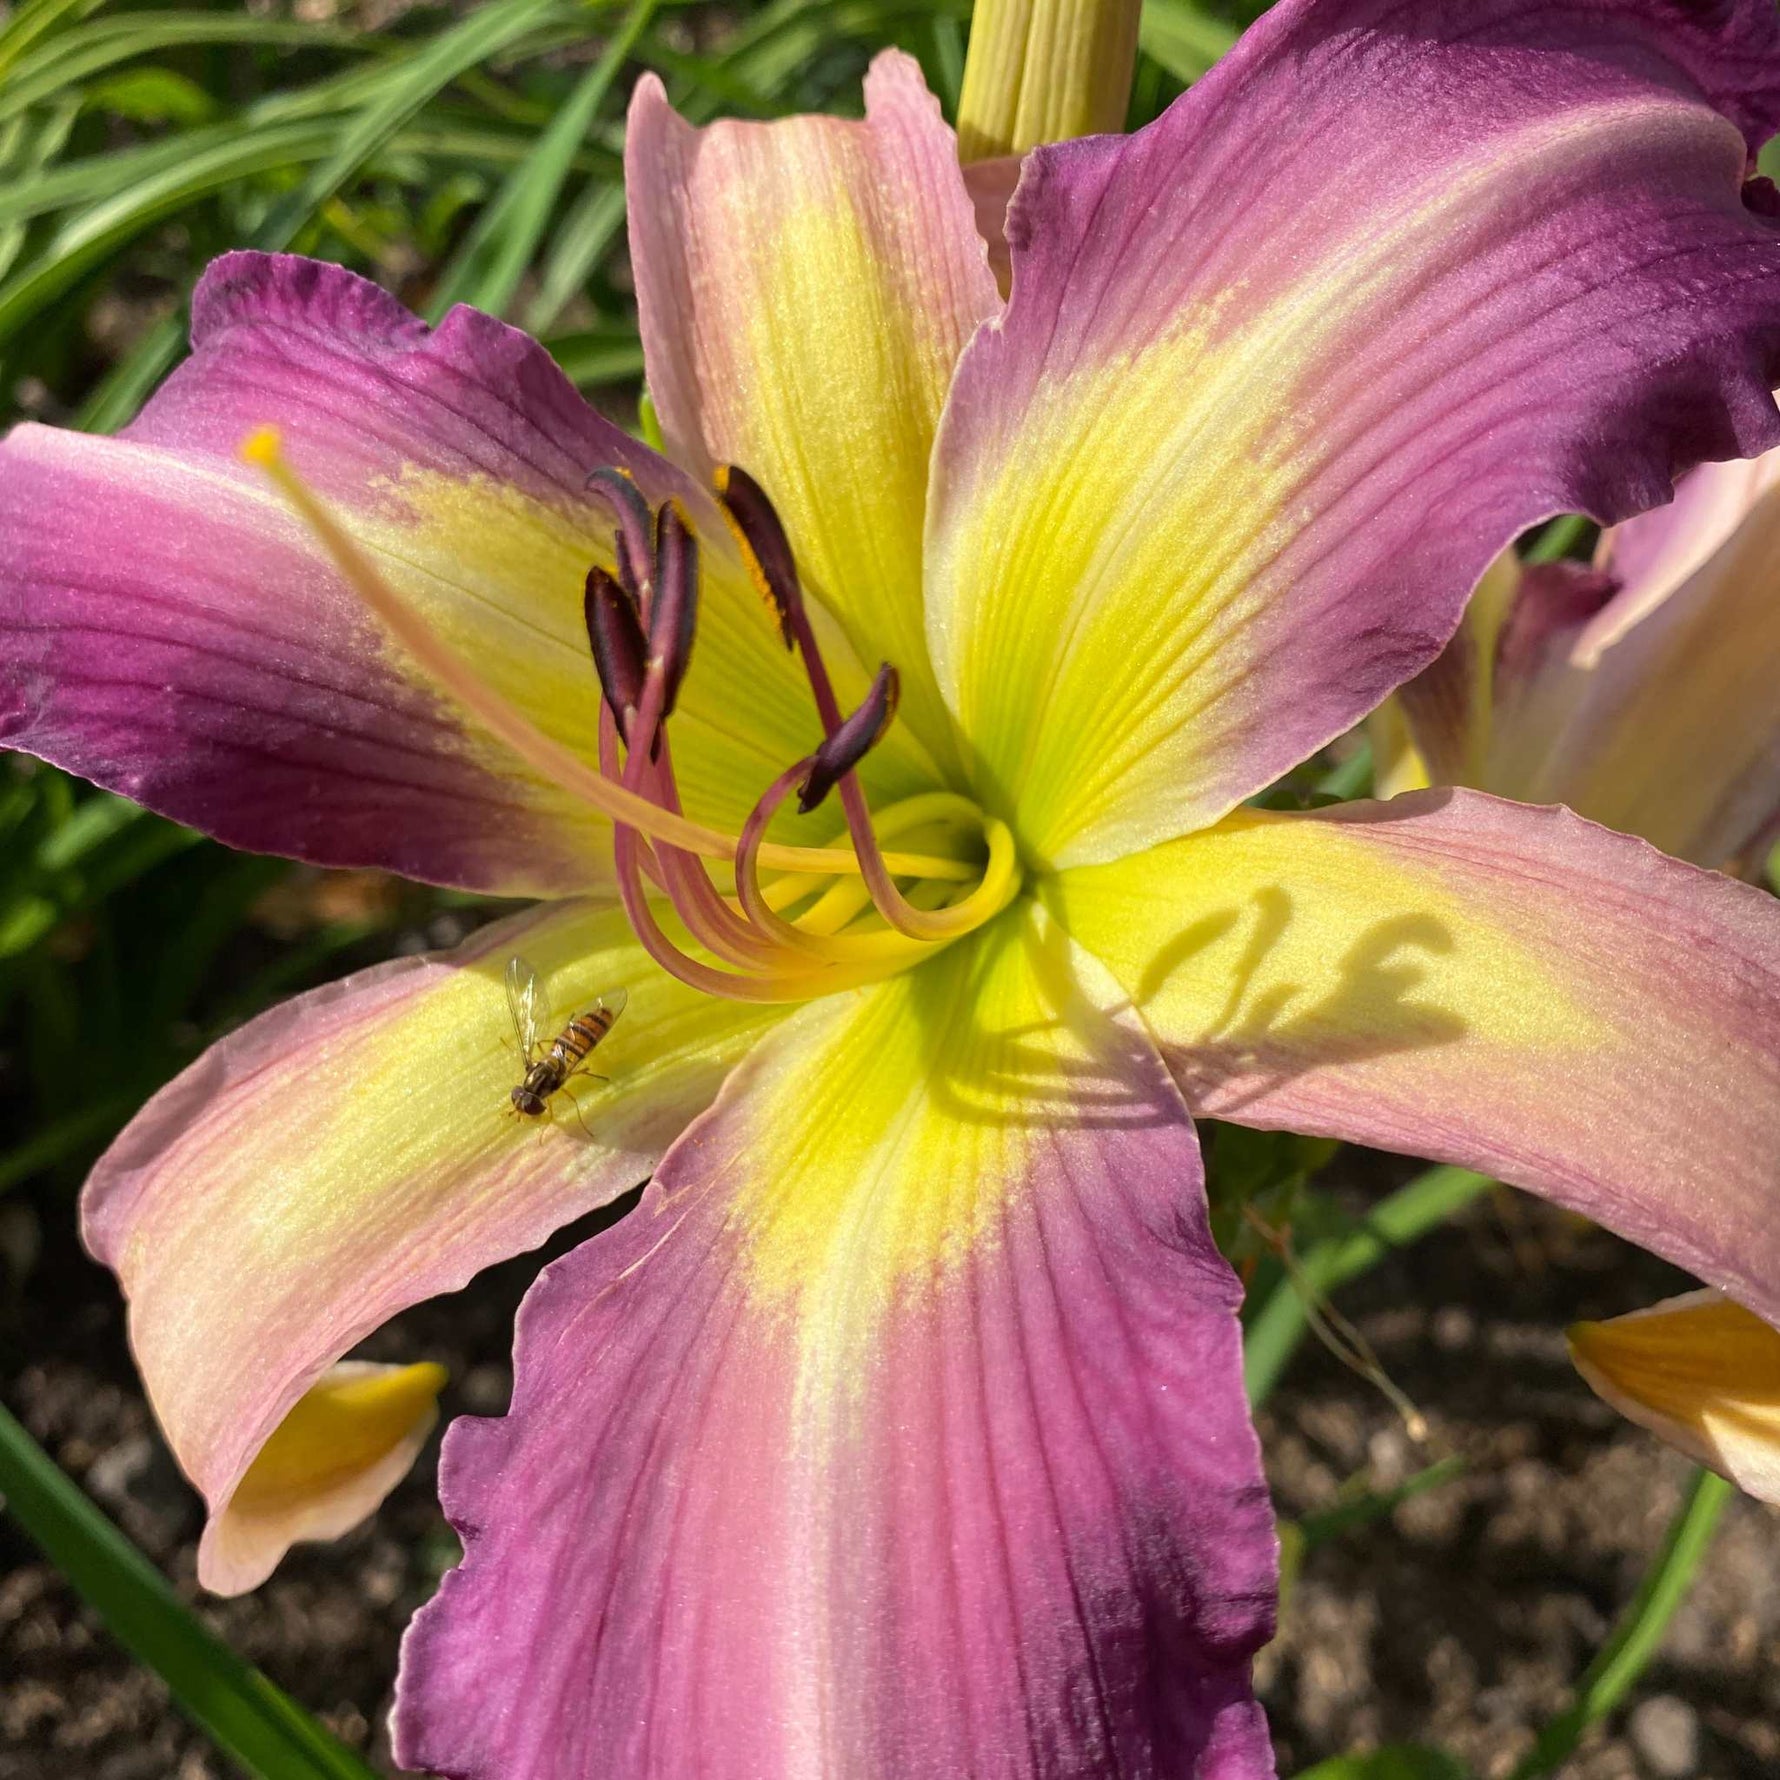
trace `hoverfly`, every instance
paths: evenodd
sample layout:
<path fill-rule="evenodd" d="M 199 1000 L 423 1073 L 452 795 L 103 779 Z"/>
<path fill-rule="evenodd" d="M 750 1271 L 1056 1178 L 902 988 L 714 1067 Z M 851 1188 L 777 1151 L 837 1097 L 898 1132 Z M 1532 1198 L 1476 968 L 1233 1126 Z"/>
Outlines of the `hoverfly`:
<path fill-rule="evenodd" d="M 627 1004 L 626 990 L 619 988 L 596 1000 L 591 1008 L 574 1016 L 552 1039 L 545 1040 L 548 1010 L 539 973 L 529 961 L 516 955 L 508 964 L 505 979 L 508 1002 L 525 1069 L 522 1082 L 511 1091 L 510 1100 L 517 1112 L 530 1119 L 545 1115 L 550 1098 L 585 1065 L 587 1058 L 613 1027 Z"/>

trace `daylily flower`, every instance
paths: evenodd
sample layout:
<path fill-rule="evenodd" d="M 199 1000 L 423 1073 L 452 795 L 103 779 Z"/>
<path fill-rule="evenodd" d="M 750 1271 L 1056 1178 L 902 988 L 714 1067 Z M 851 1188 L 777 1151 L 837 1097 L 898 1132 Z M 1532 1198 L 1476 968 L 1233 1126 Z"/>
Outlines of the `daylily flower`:
<path fill-rule="evenodd" d="M 1572 1325 L 1567 1338 L 1574 1363 L 1592 1389 L 1625 1415 L 1762 1500 L 1780 1503 L 1780 1331 L 1719 1292 L 1705 1289 L 1605 1321 Z"/>
<path fill-rule="evenodd" d="M 198 292 L 193 358 L 116 441 L 20 428 L 0 458 L 6 719 L 12 739 L 237 843 L 553 900 L 440 958 L 397 962 L 289 1003 L 227 1039 L 153 1101 L 94 1172 L 85 1230 L 125 1285 L 137 1358 L 172 1446 L 211 1504 L 202 1577 L 238 1589 L 265 1573 L 296 1517 L 242 1524 L 240 1494 L 304 1392 L 379 1322 L 654 1174 L 638 1210 L 545 1271 L 520 1313 L 512 1410 L 447 1433 L 441 1490 L 467 1554 L 408 1634 L 395 1728 L 402 1761 L 450 1776 L 1257 1776 L 1272 1768 L 1248 1662 L 1273 1622 L 1274 1533 L 1240 1379 L 1236 1281 L 1208 1235 L 1194 1113 L 1384 1145 L 1484 1168 L 1644 1241 L 1767 1316 L 1780 1316 L 1780 914 L 1765 897 L 1566 814 L 1449 790 L 1295 816 L 1241 805 L 1433 659 L 1488 562 L 1529 523 L 1570 507 L 1613 521 L 1664 497 L 1685 463 L 1780 445 L 1780 229 L 1744 192 L 1750 153 L 1780 120 L 1780 26 L 1767 5 L 1286 2 L 1150 130 L 1032 151 L 1007 220 L 1013 294 L 997 295 L 946 128 L 907 58 L 873 65 L 864 117 L 688 127 L 646 79 L 629 118 L 631 237 L 648 371 L 671 463 L 602 422 L 523 335 L 459 309 L 432 334 L 358 278 L 307 262 L 231 255 Z M 621 987 L 629 1002 L 575 1108 L 522 1121 L 502 975 L 523 953 L 562 1019 Z"/>
<path fill-rule="evenodd" d="M 1760 866 L 1780 820 L 1780 451 L 1747 462 L 1707 463 L 1683 476 L 1672 503 L 1607 531 L 1590 566 L 1562 562 L 1520 567 L 1509 552 L 1483 579 L 1457 634 L 1438 660 L 1403 691 L 1401 717 L 1377 725 L 1383 790 L 1433 782 L 1466 784 L 1532 803 L 1560 803 L 1701 865 L 1746 871 Z"/>

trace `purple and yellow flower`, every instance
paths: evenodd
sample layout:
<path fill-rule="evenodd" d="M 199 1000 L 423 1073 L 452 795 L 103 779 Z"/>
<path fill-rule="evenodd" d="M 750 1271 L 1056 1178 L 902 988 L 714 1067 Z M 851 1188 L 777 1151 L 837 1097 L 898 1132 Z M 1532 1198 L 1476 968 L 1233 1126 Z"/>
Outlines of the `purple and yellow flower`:
<path fill-rule="evenodd" d="M 1465 784 L 1531 803 L 1559 803 L 1701 865 L 1744 872 L 1759 868 L 1780 827 L 1780 451 L 1750 461 L 1703 464 L 1682 477 L 1673 502 L 1606 531 L 1590 566 L 1562 562 L 1519 566 L 1510 552 L 1484 576 L 1457 634 L 1437 661 L 1403 689 L 1400 715 L 1381 714 L 1381 789 L 1431 783 Z"/>
<path fill-rule="evenodd" d="M 431 1412 L 435 1375 L 336 1370 L 378 1323 L 653 1176 L 637 1211 L 545 1271 L 520 1313 L 511 1413 L 448 1432 L 440 1477 L 466 1556 L 409 1632 L 395 1730 L 404 1762 L 462 1778 L 1263 1775 L 1272 1765 L 1248 1665 L 1272 1628 L 1275 1539 L 1240 1376 L 1236 1281 L 1209 1236 L 1194 1114 L 1325 1134 L 1485 1168 L 1649 1244 L 1766 1318 L 1780 1318 L 1780 915 L 1765 897 L 1570 815 L 1452 790 L 1293 816 L 1243 804 L 1436 656 L 1486 565 L 1529 523 L 1575 507 L 1611 523 L 1665 498 L 1679 468 L 1780 445 L 1780 240 L 1749 158 L 1780 121 L 1780 26 L 1763 0 L 1701 8 L 1648 0 L 1288 0 L 1150 130 L 1033 151 L 1006 219 L 1012 295 L 1000 297 L 940 112 L 905 57 L 873 65 L 864 117 L 688 127 L 645 80 L 627 137 L 632 255 L 664 459 L 593 415 L 529 339 L 463 309 L 432 331 L 340 269 L 242 254 L 218 263 L 196 297 L 193 357 L 118 439 L 16 431 L 0 479 L 0 651 L 9 739 L 241 845 L 547 900 L 445 957 L 399 961 L 298 999 L 229 1037 L 153 1100 L 94 1172 L 87 1239 L 124 1282 L 136 1354 L 170 1442 L 211 1506 L 200 1573 L 216 1589 L 251 1587 L 293 1538 L 329 1534 L 375 1499 Z M 622 988 L 628 1002 L 574 1108 L 519 1120 L 503 973 L 523 953 L 563 1018 Z"/>

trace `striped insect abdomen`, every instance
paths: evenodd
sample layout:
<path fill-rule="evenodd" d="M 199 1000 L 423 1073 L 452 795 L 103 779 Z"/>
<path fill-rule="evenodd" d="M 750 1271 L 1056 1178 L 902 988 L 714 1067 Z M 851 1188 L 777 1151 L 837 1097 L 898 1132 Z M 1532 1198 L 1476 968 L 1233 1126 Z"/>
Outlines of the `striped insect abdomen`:
<path fill-rule="evenodd" d="M 551 1043 L 552 1058 L 566 1073 L 577 1067 L 610 1030 L 616 1018 L 602 1007 L 574 1018 Z"/>

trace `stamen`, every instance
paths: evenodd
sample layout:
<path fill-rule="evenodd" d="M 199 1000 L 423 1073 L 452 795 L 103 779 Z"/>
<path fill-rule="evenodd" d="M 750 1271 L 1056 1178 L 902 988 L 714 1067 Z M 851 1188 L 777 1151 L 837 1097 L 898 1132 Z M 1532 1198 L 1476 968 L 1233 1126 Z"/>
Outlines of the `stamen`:
<path fill-rule="evenodd" d="M 867 696 L 857 709 L 827 736 L 812 758 L 809 772 L 800 789 L 798 812 L 808 814 L 820 805 L 841 776 L 852 772 L 882 737 L 894 717 L 899 700 L 900 684 L 895 668 L 886 662 L 880 668 Z"/>
<path fill-rule="evenodd" d="M 857 934 L 814 930 L 800 923 L 787 922 L 774 907 L 759 878 L 757 856 L 762 834 L 791 791 L 809 774 L 815 756 L 795 764 L 775 780 L 745 823 L 736 858 L 737 893 L 743 908 L 755 925 L 788 949 L 833 963 L 875 963 L 881 967 L 910 964 L 933 950 L 931 945 L 886 928 Z M 860 898 L 849 912 L 858 913 L 870 899 Z"/>
<path fill-rule="evenodd" d="M 598 755 L 601 773 L 615 783 L 622 779 L 622 766 L 618 751 L 617 721 L 609 704 L 602 699 L 599 722 Z M 664 875 L 648 838 L 639 837 L 638 853 L 641 870 L 658 886 L 664 886 Z"/>
<path fill-rule="evenodd" d="M 656 849 L 662 886 L 694 937 L 717 956 L 739 966 L 763 970 L 802 965 L 797 956 L 747 923 L 717 892 L 698 857 L 664 844 Z M 664 808 L 680 809 L 665 732 L 655 730 L 660 747 L 660 762 L 650 760 L 646 750 L 633 750 L 626 772 L 626 782 L 633 790 L 648 784 Z"/>
<path fill-rule="evenodd" d="M 760 1003 L 782 1003 L 808 1000 L 882 979 L 883 967 L 840 968 L 832 966 L 801 974 L 788 972 L 769 976 L 740 975 L 715 969 L 688 956 L 669 939 L 657 921 L 640 884 L 636 859 L 636 831 L 620 827 L 614 842 L 620 898 L 634 932 L 647 953 L 672 976 L 702 993 Z"/>
<path fill-rule="evenodd" d="M 267 427 L 252 434 L 241 447 L 242 458 L 263 470 L 322 544 L 340 575 L 413 657 L 499 740 L 551 783 L 639 833 L 709 859 L 731 860 L 736 839 L 666 810 L 595 770 L 564 744 L 545 733 L 485 681 L 382 578 L 365 553 L 284 459 L 277 430 Z M 862 873 L 863 864 L 850 850 L 766 844 L 760 849 L 760 865 L 776 870 L 817 872 L 827 876 Z M 964 862 L 931 855 L 903 854 L 888 861 L 899 874 L 964 882 L 974 877 L 974 868 Z"/>
<path fill-rule="evenodd" d="M 642 702 L 648 647 L 631 595 L 597 564 L 587 572 L 584 600 L 584 613 L 593 658 L 606 704 L 614 712 L 627 747 L 634 745 L 634 723 Z"/>
<path fill-rule="evenodd" d="M 650 671 L 661 675 L 664 689 L 660 715 L 662 722 L 673 712 L 679 688 L 689 664 L 697 617 L 698 545 L 676 501 L 669 500 L 661 508 L 656 547 L 660 594 L 649 618 Z"/>
<path fill-rule="evenodd" d="M 779 516 L 759 484 L 739 466 L 720 465 L 714 474 L 718 507 L 739 544 L 744 563 L 757 591 L 776 611 L 781 638 L 788 650 L 794 646 L 793 614 L 802 615 L 803 604 L 795 557 Z"/>
<path fill-rule="evenodd" d="M 739 470 L 721 482 L 722 508 L 805 671 L 824 731 L 820 747 L 776 778 L 734 839 L 685 817 L 666 732 L 697 636 L 700 548 L 682 505 L 670 498 L 654 510 L 626 473 L 608 469 L 588 478 L 615 514 L 616 575 L 597 564 L 585 578 L 584 616 L 601 691 L 596 767 L 544 731 L 483 679 L 382 576 L 370 556 L 284 461 L 276 433 L 266 428 L 245 442 L 241 454 L 264 469 L 327 551 L 340 575 L 428 674 L 525 763 L 612 820 L 619 893 L 638 939 L 663 968 L 702 992 L 759 1002 L 797 1001 L 880 980 L 993 917 L 1019 888 L 1012 834 L 966 798 L 945 792 L 903 800 L 874 820 L 856 771 L 894 719 L 900 681 L 891 665 L 881 667 L 859 708 L 843 718 L 809 619 L 786 534 L 763 491 Z M 806 814 L 839 788 L 852 850 L 771 845 L 764 832 L 794 789 Z M 987 858 L 883 850 L 879 837 L 924 834 L 943 850 L 954 827 L 984 842 Z M 718 963 L 690 954 L 664 931 L 643 885 L 646 874 L 674 908 L 689 940 Z M 713 881 L 705 861 L 732 863 L 737 881 L 733 900 Z M 873 904 L 886 925 L 855 924 Z M 789 875 L 766 885 L 762 868 Z M 797 921 L 784 912 L 808 902 Z"/>
<path fill-rule="evenodd" d="M 793 553 L 779 517 L 761 486 L 737 466 L 720 466 L 715 476 L 719 503 L 741 545 L 752 576 L 771 599 L 779 616 L 782 636 L 799 651 L 826 736 L 832 737 L 844 722 L 804 604 Z M 850 770 L 837 776 L 850 836 L 875 907 L 889 925 L 912 938 L 935 941 L 957 937 L 970 929 L 960 908 L 925 912 L 903 898 L 880 858 L 864 793 Z"/>
<path fill-rule="evenodd" d="M 602 496 L 617 522 L 619 581 L 634 595 L 640 615 L 647 621 L 654 598 L 651 570 L 653 561 L 652 536 L 654 521 L 647 501 L 631 476 L 615 467 L 600 467 L 588 474 L 584 485 L 589 492 Z"/>

